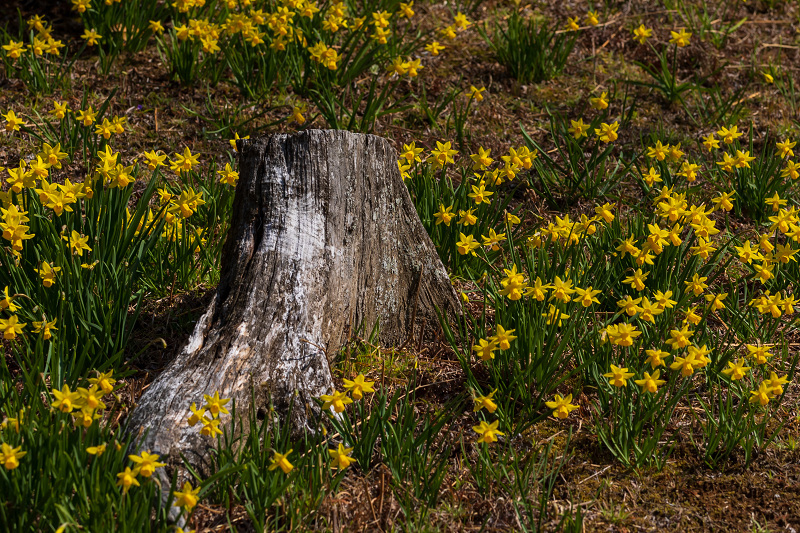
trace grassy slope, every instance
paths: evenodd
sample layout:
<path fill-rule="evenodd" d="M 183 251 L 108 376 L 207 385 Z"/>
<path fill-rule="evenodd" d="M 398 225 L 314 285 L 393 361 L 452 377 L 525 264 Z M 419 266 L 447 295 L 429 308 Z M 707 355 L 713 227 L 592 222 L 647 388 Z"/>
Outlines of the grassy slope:
<path fill-rule="evenodd" d="M 800 456 L 790 437 L 797 436 L 800 417 L 796 392 L 786 402 L 787 425 L 778 441 L 745 470 L 735 459 L 721 472 L 707 470 L 693 452 L 689 441 L 690 413 L 680 410 L 672 422 L 682 430 L 676 452 L 663 472 L 627 471 L 602 449 L 590 428 L 591 416 L 585 404 L 569 421 L 540 423 L 528 436 L 534 443 L 554 439 L 558 450 L 570 430 L 573 456 L 563 471 L 550 505 L 558 510 L 575 503 L 583 509 L 587 530 L 742 531 L 762 525 L 773 530 L 800 524 Z M 565 72 L 554 80 L 535 85 L 521 85 L 506 75 L 474 28 L 464 35 L 458 46 L 426 64 L 421 76 L 432 98 L 441 95 L 451 86 L 487 86 L 487 99 L 470 119 L 470 147 L 485 146 L 497 154 L 521 143 L 520 124 L 540 140 L 547 122 L 544 104 L 579 117 L 591 93 L 610 88 L 615 78 L 642 79 L 643 73 L 632 61 L 653 61 L 652 53 L 630 41 L 629 27 L 640 22 L 657 29 L 662 40 L 666 29 L 684 26 L 677 12 L 646 2 L 615 3 L 603 15 L 604 27 L 582 35 Z M 787 100 L 756 75 L 767 62 L 779 63 L 797 79 L 797 5 L 787 2 L 768 10 L 754 0 L 725 13 L 726 20 L 749 18 L 721 50 L 706 42 L 694 41 L 691 54 L 681 54 L 679 74 L 686 77 L 697 71 L 709 74 L 727 95 L 744 86 L 745 114 L 758 130 L 798 134 Z M 132 151 L 156 145 L 168 151 L 185 144 L 205 154 L 222 150 L 226 141 L 202 135 L 208 124 L 187 111 L 203 113 L 207 95 L 203 89 L 184 89 L 169 81 L 152 48 L 123 62 L 107 77 L 96 76 L 91 56 L 78 62 L 74 87 L 103 93 L 120 86 L 114 112 L 127 114 L 133 129 L 116 148 Z M 337 379 L 362 371 L 370 378 L 401 384 L 411 376 L 409 359 L 419 360 L 420 405 L 440 405 L 464 389 L 460 367 L 442 342 L 431 338 L 412 352 L 390 359 L 388 354 L 342 362 Z M 519 527 L 507 494 L 498 486 L 483 494 L 464 481 L 471 475 L 452 459 L 439 503 L 425 524 L 415 524 L 422 530 L 507 530 Z M 339 494 L 325 500 L 315 523 L 347 531 L 389 529 L 402 517 L 382 466 L 365 475 L 354 471 L 345 479 Z M 210 293 L 202 290 L 147 303 L 130 353 L 136 353 L 155 332 L 167 340 L 168 351 L 148 349 L 138 361 L 143 374 L 129 381 L 130 402 L 182 343 Z M 693 122 L 697 104 L 691 101 L 687 107 L 667 105 L 657 94 L 636 88 L 637 115 L 622 141 L 635 143 L 653 131 L 663 131 L 675 141 L 695 139 L 712 131 L 714 125 Z M 415 139 L 428 147 L 449 133 L 430 126 L 413 110 L 380 122 L 376 132 L 393 140 L 397 146 Z M 7 80 L 0 95 L 0 109 L 22 101 L 32 105 L 36 102 L 21 85 Z M 542 4 L 537 10 L 556 21 L 585 12 L 585 3 L 555 3 L 558 7 Z M 224 507 L 209 507 L 198 515 L 198 527 L 222 527 L 226 521 Z M 530 192 L 518 198 L 526 210 L 546 217 L 549 213 L 541 200 Z M 211 89 L 213 100 L 238 103 L 238 91 L 223 84 Z M 448 427 L 443 438 L 455 440 L 459 430 L 469 432 L 470 418 L 467 413 Z M 59 30 L 77 34 L 65 10 L 48 14 Z M 448 8 L 424 4 L 418 10 L 429 22 L 447 16 Z M 487 1 L 470 17 L 478 22 L 494 18 L 498 6 Z M 247 530 L 241 509 L 233 508 L 229 520 Z M 578 204 L 567 208 L 577 214 L 588 207 Z M 623 193 L 635 203 L 635 190 Z M 420 82 L 404 89 L 416 92 Z M 748 220 L 735 220 L 736 224 L 747 226 Z"/>

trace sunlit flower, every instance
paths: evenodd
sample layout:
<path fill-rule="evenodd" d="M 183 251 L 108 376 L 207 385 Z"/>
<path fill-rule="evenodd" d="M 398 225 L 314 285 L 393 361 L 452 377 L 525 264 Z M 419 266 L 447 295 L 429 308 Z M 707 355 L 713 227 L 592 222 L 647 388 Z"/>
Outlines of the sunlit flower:
<path fill-rule="evenodd" d="M 601 123 L 600 128 L 596 128 L 595 132 L 599 140 L 603 142 L 608 143 L 615 141 L 618 137 L 617 131 L 619 127 L 619 123 L 615 121 L 611 124 Z"/>
<path fill-rule="evenodd" d="M 637 28 L 633 32 L 634 36 L 634 40 L 638 41 L 640 44 L 644 44 L 648 38 L 652 37 L 652 31 L 654 30 L 645 27 L 643 23 Z"/>
<path fill-rule="evenodd" d="M 374 393 L 374 382 L 369 381 L 365 381 L 365 377 L 363 374 L 359 374 L 354 380 L 344 379 L 344 388 L 351 393 L 353 400 L 359 400 L 362 398 L 364 393 Z"/>
<path fill-rule="evenodd" d="M 571 393 L 565 397 L 562 397 L 558 394 L 556 394 L 553 401 L 549 401 L 545 403 L 548 408 L 553 409 L 553 415 L 557 418 L 563 419 L 568 417 L 570 412 L 579 408 L 579 406 L 571 404 L 573 398 Z"/>
<path fill-rule="evenodd" d="M 490 424 L 485 421 L 481 421 L 478 426 L 473 426 L 473 430 L 480 435 L 477 441 L 479 443 L 483 443 L 490 444 L 497 441 L 497 436 L 505 434 L 497 429 L 500 421 L 496 420 Z"/>
<path fill-rule="evenodd" d="M 608 108 L 609 102 L 607 92 L 603 91 L 599 97 L 590 98 L 590 103 L 593 108 L 597 110 L 602 110 Z"/>
<path fill-rule="evenodd" d="M 329 455 L 333 462 L 332 466 L 342 470 L 348 467 L 352 463 L 356 460 L 348 455 L 353 451 L 353 448 L 346 448 L 341 442 L 336 450 L 332 449 L 328 450 Z"/>
<path fill-rule="evenodd" d="M 628 368 L 624 367 L 618 367 L 612 364 L 610 367 L 611 371 L 602 376 L 609 378 L 609 383 L 616 387 L 622 387 L 627 385 L 627 380 L 635 375 L 634 373 L 628 372 Z"/>
<path fill-rule="evenodd" d="M 479 395 L 473 396 L 473 400 L 474 404 L 473 412 L 477 412 L 484 408 L 490 413 L 494 413 L 497 408 L 497 405 L 493 399 L 494 395 L 497 391 L 496 388 L 487 395 Z"/>
<path fill-rule="evenodd" d="M 82 38 L 87 41 L 87 46 L 93 46 L 97 44 L 100 39 L 103 37 L 93 29 L 86 29 L 80 38 Z"/>
<path fill-rule="evenodd" d="M 289 449 L 285 454 L 278 453 L 280 452 L 275 452 L 268 468 L 269 472 L 279 468 L 287 475 L 294 467 L 288 459 L 288 456 L 292 453 L 293 449 Z"/>
<path fill-rule="evenodd" d="M 659 379 L 660 375 L 660 369 L 656 369 L 651 376 L 648 372 L 644 372 L 643 379 L 633 381 L 638 385 L 644 390 L 649 393 L 656 393 L 659 386 L 664 384 L 667 381 Z"/>
<path fill-rule="evenodd" d="M 685 29 L 681 29 L 679 32 L 671 31 L 671 38 L 669 42 L 677 45 L 678 48 L 688 46 L 692 32 L 686 32 Z"/>

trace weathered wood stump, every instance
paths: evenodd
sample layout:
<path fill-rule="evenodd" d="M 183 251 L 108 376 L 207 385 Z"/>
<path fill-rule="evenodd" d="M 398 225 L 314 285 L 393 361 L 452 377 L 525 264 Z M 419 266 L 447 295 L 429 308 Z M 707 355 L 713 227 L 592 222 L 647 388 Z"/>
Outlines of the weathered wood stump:
<path fill-rule="evenodd" d="M 359 326 L 369 332 L 377 321 L 382 345 L 400 345 L 412 335 L 415 319 L 437 324 L 436 308 L 451 314 L 460 312 L 459 301 L 434 247 L 420 222 L 397 166 L 397 154 L 384 138 L 341 131 L 312 130 L 292 135 L 280 135 L 240 142 L 240 177 L 235 196 L 230 230 L 222 253 L 221 278 L 215 297 L 180 354 L 151 384 L 130 416 L 131 427 L 140 432 L 140 446 L 180 465 L 179 453 L 202 470 L 213 439 L 199 435 L 199 426 L 188 427 L 189 404 L 203 405 L 203 395 L 219 391 L 221 397 L 235 398 L 238 413 L 246 414 L 253 398 L 260 413 L 266 413 L 270 405 L 295 428 L 315 428 L 314 417 L 320 413 L 313 399 L 332 390 L 329 360 Z"/>

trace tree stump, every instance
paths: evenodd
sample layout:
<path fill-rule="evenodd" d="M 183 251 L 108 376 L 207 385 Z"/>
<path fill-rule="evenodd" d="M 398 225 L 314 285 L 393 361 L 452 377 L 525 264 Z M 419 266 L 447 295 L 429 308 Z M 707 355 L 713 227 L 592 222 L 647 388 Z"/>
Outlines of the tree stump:
<path fill-rule="evenodd" d="M 378 321 L 380 344 L 398 346 L 412 337 L 415 320 L 438 325 L 436 310 L 452 315 L 460 312 L 460 304 L 435 249 L 420 220 L 398 170 L 396 152 L 384 138 L 341 131 L 313 130 L 240 142 L 240 176 L 235 195 L 231 225 L 223 250 L 220 282 L 215 297 L 180 354 L 151 384 L 130 416 L 131 428 L 139 431 L 141 447 L 180 465 L 180 453 L 202 471 L 213 439 L 199 435 L 199 426 L 188 427 L 189 404 L 204 404 L 203 395 L 219 391 L 221 397 L 235 399 L 238 413 L 246 415 L 254 398 L 259 415 L 267 413 L 270 405 L 294 428 L 315 428 L 319 409 L 313 399 L 332 390 L 329 360 L 359 326 L 368 333 Z"/>

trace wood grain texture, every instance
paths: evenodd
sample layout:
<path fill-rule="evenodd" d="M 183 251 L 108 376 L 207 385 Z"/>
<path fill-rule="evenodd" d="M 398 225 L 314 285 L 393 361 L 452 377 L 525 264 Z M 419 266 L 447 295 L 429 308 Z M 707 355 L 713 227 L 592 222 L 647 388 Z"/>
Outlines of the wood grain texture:
<path fill-rule="evenodd" d="M 240 179 L 236 189 L 231 227 L 222 253 L 221 280 L 214 299 L 198 323 L 186 347 L 145 392 L 130 418 L 132 430 L 139 431 L 141 447 L 169 458 L 176 465 L 182 452 L 193 465 L 203 470 L 212 438 L 199 436 L 199 425 L 192 428 L 186 423 L 191 402 L 203 405 L 203 395 L 219 391 L 222 397 L 235 398 L 238 413 L 246 414 L 253 398 L 260 412 L 267 413 L 271 401 L 277 413 L 289 419 L 294 428 L 315 427 L 314 418 L 320 414 L 313 399 L 333 390 L 329 360 L 359 326 L 369 332 L 378 320 L 382 345 L 398 346 L 408 339 L 414 320 L 437 324 L 436 308 L 451 314 L 460 313 L 460 305 L 447 274 L 417 214 L 396 165 L 397 153 L 384 138 L 341 131 L 309 130 L 300 133 L 240 141 Z"/>

